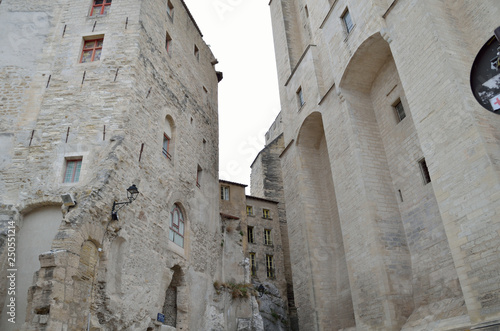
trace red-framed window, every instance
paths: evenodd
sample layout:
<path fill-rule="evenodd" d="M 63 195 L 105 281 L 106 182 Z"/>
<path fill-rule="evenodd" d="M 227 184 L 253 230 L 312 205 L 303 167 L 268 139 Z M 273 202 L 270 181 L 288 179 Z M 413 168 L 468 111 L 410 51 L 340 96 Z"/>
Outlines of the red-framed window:
<path fill-rule="evenodd" d="M 162 150 L 163 154 L 166 158 L 171 159 L 171 155 L 169 151 L 170 145 L 170 141 L 171 141 L 170 137 L 166 134 L 164 132 L 163 142 L 163 146 Z"/>
<path fill-rule="evenodd" d="M 74 183 L 79 181 L 80 171 L 81 171 L 82 159 L 77 159 L 73 160 L 66 160 L 66 167 L 64 175 L 63 183 Z"/>
<path fill-rule="evenodd" d="M 170 224 L 169 239 L 181 247 L 184 247 L 184 236 L 185 224 L 183 215 L 181 210 L 177 204 L 175 204 L 172 210 L 171 215 Z"/>
<path fill-rule="evenodd" d="M 90 16 L 99 15 L 106 15 L 109 10 L 112 0 L 94 0 Z"/>
<path fill-rule="evenodd" d="M 82 52 L 80 63 L 84 63 L 96 61 L 99 61 L 101 56 L 103 45 L 103 38 L 98 39 L 90 40 L 85 40 L 84 42 L 84 46 Z"/>

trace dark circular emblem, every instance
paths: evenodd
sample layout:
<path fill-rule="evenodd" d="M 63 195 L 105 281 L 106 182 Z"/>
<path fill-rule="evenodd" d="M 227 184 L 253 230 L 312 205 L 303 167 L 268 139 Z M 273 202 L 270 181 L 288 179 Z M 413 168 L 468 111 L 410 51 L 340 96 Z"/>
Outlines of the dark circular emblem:
<path fill-rule="evenodd" d="M 499 41 L 500 37 L 500 27 L 495 30 L 495 36 L 491 37 L 481 49 L 475 59 L 472 67 L 470 80 L 472 91 L 476 99 L 483 107 L 492 112 L 500 114 L 500 45 Z"/>

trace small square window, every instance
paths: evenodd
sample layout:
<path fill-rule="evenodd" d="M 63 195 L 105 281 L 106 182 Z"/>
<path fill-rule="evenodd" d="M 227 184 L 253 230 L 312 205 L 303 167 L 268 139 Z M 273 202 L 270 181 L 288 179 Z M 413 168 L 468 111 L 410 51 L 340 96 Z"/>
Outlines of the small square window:
<path fill-rule="evenodd" d="M 102 53 L 103 43 L 103 38 L 99 38 L 101 39 L 88 40 L 84 40 L 84 44 L 80 61 L 80 63 L 85 63 L 90 62 L 99 61 Z"/>
<path fill-rule="evenodd" d="M 112 0 L 94 0 L 90 15 L 91 16 L 104 15 L 108 13 Z"/>
<path fill-rule="evenodd" d="M 172 43 L 172 39 L 170 35 L 169 35 L 167 31 L 166 36 L 166 41 L 165 48 L 168 54 L 172 53 L 171 52 Z"/>
<path fill-rule="evenodd" d="M 272 243 L 271 230 L 269 229 L 265 229 L 264 232 L 264 240 L 265 238 L 264 243 L 266 245 L 272 245 Z"/>
<path fill-rule="evenodd" d="M 170 19 L 173 20 L 174 14 L 174 7 L 170 0 L 169 0 L 167 4 L 167 13 Z"/>
<path fill-rule="evenodd" d="M 229 198 L 229 187 L 227 186 L 221 186 L 221 200 L 227 200 L 228 202 Z"/>
<path fill-rule="evenodd" d="M 423 178 L 424 184 L 427 184 L 431 182 L 431 179 L 429 171 L 426 163 L 425 158 L 422 158 L 419 162 L 418 161 L 421 172 Z"/>
<path fill-rule="evenodd" d="M 195 44 L 194 49 L 194 54 L 197 60 L 198 62 L 199 60 L 199 50 L 197 46 Z"/>
<path fill-rule="evenodd" d="M 248 216 L 252 216 L 254 215 L 253 212 L 253 207 L 251 206 L 246 206 L 246 211 Z"/>
<path fill-rule="evenodd" d="M 247 234 L 248 238 L 248 243 L 255 243 L 254 232 L 254 227 L 248 226 Z"/>
<path fill-rule="evenodd" d="M 348 9 L 347 8 L 341 18 L 344 23 L 345 28 L 347 33 L 349 34 L 352 30 L 354 26 L 350 13 Z"/>
<path fill-rule="evenodd" d="M 299 104 L 299 109 L 303 107 L 302 106 L 306 103 L 305 102 L 303 95 L 303 92 L 301 87 L 300 86 L 296 93 L 298 102 Z"/>
<path fill-rule="evenodd" d="M 267 209 L 263 209 L 263 215 L 262 217 L 266 219 L 269 219 L 270 217 L 270 211 Z"/>
<path fill-rule="evenodd" d="M 81 157 L 80 159 L 67 159 L 66 162 L 66 167 L 64 175 L 63 183 L 75 183 L 79 181 L 80 174 L 82 162 L 82 161 Z"/>
<path fill-rule="evenodd" d="M 406 116 L 404 108 L 402 103 L 400 99 L 393 105 L 393 107 L 394 109 L 399 123 L 400 122 L 406 117 Z"/>

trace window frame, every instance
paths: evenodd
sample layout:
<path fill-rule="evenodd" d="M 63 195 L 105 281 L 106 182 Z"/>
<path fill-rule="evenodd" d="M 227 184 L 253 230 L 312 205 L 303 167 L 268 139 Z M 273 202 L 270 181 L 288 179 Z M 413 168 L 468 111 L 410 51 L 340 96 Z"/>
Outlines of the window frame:
<path fill-rule="evenodd" d="M 168 17 L 173 21 L 174 17 L 174 7 L 171 1 L 169 0 L 167 2 L 167 11 L 166 9 Z"/>
<path fill-rule="evenodd" d="M 171 55 L 172 49 L 171 51 L 172 45 L 172 38 L 168 32 L 169 31 L 166 31 L 165 46 L 165 48 L 167 52 L 167 54 Z"/>
<path fill-rule="evenodd" d="M 250 252 L 249 255 L 250 264 L 250 268 L 251 276 L 255 277 L 256 275 L 257 268 L 256 253 L 254 252 Z"/>
<path fill-rule="evenodd" d="M 110 7 L 112 3 L 112 0 L 103 0 L 103 3 L 101 4 L 96 4 L 96 1 L 98 0 L 93 0 L 92 9 L 91 7 L 90 17 L 101 15 L 105 15 L 107 14 L 106 7 Z M 101 7 L 99 10 L 99 13 L 94 15 L 94 9 Z M 109 12 L 109 9 L 108 10 Z"/>
<path fill-rule="evenodd" d="M 262 218 L 267 219 L 271 219 L 270 214 L 270 210 L 268 209 L 263 208 L 262 213 L 263 211 Z"/>
<path fill-rule="evenodd" d="M 254 229 L 256 229 L 252 226 L 247 226 L 247 239 L 248 243 L 255 244 L 255 234 Z"/>
<path fill-rule="evenodd" d="M 273 230 L 271 229 L 264 229 L 264 245 L 268 246 L 272 246 L 273 244 L 272 235 L 271 231 Z"/>
<path fill-rule="evenodd" d="M 276 278 L 276 274 L 275 267 L 274 259 L 273 255 L 266 255 L 266 272 L 267 278 Z"/>
<path fill-rule="evenodd" d="M 221 200 L 229 201 L 230 199 L 230 188 L 229 186 L 221 185 L 221 189 L 220 194 Z"/>
<path fill-rule="evenodd" d="M 347 6 L 341 16 L 341 19 L 343 23 L 344 28 L 348 36 L 351 33 L 354 28 L 354 22 L 351 14 Z M 346 18 L 349 18 L 350 24 L 350 26 L 348 23 Z"/>
<path fill-rule="evenodd" d="M 164 132 L 163 137 L 162 153 L 167 159 L 171 160 L 172 157 L 170 153 L 171 138 L 165 133 Z M 167 142 L 167 147 L 165 150 L 165 142 Z"/>
<path fill-rule="evenodd" d="M 392 105 L 392 107 L 395 113 L 397 122 L 399 123 L 405 119 L 407 117 L 405 109 L 401 98 L 398 98 Z M 403 116 L 401 116 L 400 111 L 400 109 L 398 109 L 398 106 L 400 106 L 402 113 Z"/>
<path fill-rule="evenodd" d="M 171 241 L 182 248 L 184 248 L 185 235 L 186 224 L 184 216 L 182 212 L 182 210 L 178 204 L 174 204 L 174 206 L 171 212 L 170 211 L 169 233 L 169 240 Z M 174 224 L 174 213 L 178 212 L 179 217 L 177 218 L 178 220 L 178 225 Z M 176 236 L 179 236 L 181 239 L 182 245 L 179 245 L 175 240 Z M 182 226 L 182 234 L 181 231 L 181 224 Z"/>
<path fill-rule="evenodd" d="M 423 158 L 422 158 L 418 161 L 419 167 L 422 177 L 424 185 L 430 184 L 432 180 L 430 174 L 428 167 L 426 163 L 425 157 Z"/>
<path fill-rule="evenodd" d="M 81 169 L 82 165 L 83 157 L 78 157 L 80 158 L 76 158 L 66 159 L 65 166 L 65 168 L 63 176 L 63 183 L 66 184 L 71 184 L 79 182 L 79 180 L 81 173 Z M 70 164 L 74 164 L 74 167 L 73 167 L 70 181 L 66 181 L 66 180 L 68 173 L 68 165 Z M 75 174 L 77 178 L 75 182 Z"/>
<path fill-rule="evenodd" d="M 246 208 L 246 212 L 247 216 L 254 216 L 253 207 L 254 206 L 247 205 Z"/>
<path fill-rule="evenodd" d="M 101 57 L 102 57 L 102 53 L 104 41 L 104 36 L 101 37 L 93 39 L 84 39 L 83 45 L 81 53 L 80 62 L 78 63 L 90 63 L 100 61 Z M 89 52 L 87 51 L 92 51 L 92 55 L 90 61 L 86 62 L 83 62 L 83 60 L 85 52 Z M 101 52 L 99 59 L 95 60 L 96 50 L 100 50 Z M 94 46 L 91 48 L 86 48 L 86 44 L 90 42 L 94 42 Z M 99 41 L 102 41 L 101 47 L 97 47 Z"/>

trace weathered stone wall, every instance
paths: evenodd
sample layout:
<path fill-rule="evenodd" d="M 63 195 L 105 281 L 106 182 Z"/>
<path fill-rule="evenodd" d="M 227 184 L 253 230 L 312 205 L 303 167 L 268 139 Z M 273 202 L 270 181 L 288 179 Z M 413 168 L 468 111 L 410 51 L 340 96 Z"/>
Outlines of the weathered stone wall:
<path fill-rule="evenodd" d="M 284 149 L 281 159 L 295 293 L 302 329 L 330 329 L 333 321 L 337 328 L 353 326 L 347 317 L 334 316 L 334 305 L 351 296 L 354 316 L 350 318 L 358 329 L 380 330 L 477 328 L 500 321 L 495 278 L 500 266 L 492 251 L 498 244 L 498 212 L 498 130 L 500 118 L 482 108 L 476 103 L 470 90 L 469 77 L 472 62 L 479 49 L 492 35 L 498 23 L 499 4 L 491 0 L 478 4 L 471 1 L 448 2 L 416 1 L 320 1 L 313 3 L 270 1 L 281 97 Z M 257 158 L 252 186 L 263 193 L 266 175 L 265 148 Z M 351 294 L 322 287 L 342 279 L 350 288 Z M 424 184 L 419 166 L 419 161 L 425 157 L 432 183 Z M 407 117 L 398 123 L 392 106 L 400 98 Z M 341 18 L 348 9 L 355 27 L 348 33 Z M 296 27 L 311 27 L 312 35 L 310 43 Z M 331 262 L 341 274 L 322 271 Z M 297 92 L 302 89 L 305 104 L 300 106 Z"/>
<path fill-rule="evenodd" d="M 218 204 L 218 160 L 217 75 L 213 66 L 214 58 L 182 1 L 173 0 L 174 18 L 170 18 L 166 12 L 167 0 L 153 0 L 140 2 L 125 0 L 114 2 L 105 16 L 89 17 L 91 2 L 78 3 L 62 1 L 3 1 L 0 10 L 0 24 L 5 39 L 12 35 L 19 47 L 4 48 L 0 65 L 2 117 L 1 131 L 6 153 L 2 160 L 0 171 L 2 214 L 8 215 L 7 203 L 21 215 L 19 221 L 30 211 L 47 204 L 60 204 L 61 193 L 72 193 L 77 203 L 76 207 L 63 208 L 63 221 L 49 251 L 40 256 L 40 267 L 28 295 L 27 329 L 74 329 L 86 324 L 90 315 L 92 328 L 106 330 L 129 330 L 158 328 L 153 322 L 162 310 L 176 269 L 181 275 L 177 287 L 177 328 L 203 330 L 207 321 L 197 317 L 205 315 L 207 304 L 214 294 L 213 280 L 221 271 L 221 237 Z M 91 241 L 99 253 L 95 275 L 88 290 L 80 284 L 89 278 L 79 272 L 82 244 Z M 176 203 L 182 211 L 185 221 L 184 248 L 169 241 L 170 213 Z M 84 38 L 105 37 L 100 61 L 79 64 Z M 126 188 L 135 183 L 141 192 L 136 201 L 117 212 L 120 220 L 110 222 L 112 201 L 126 201 Z M 79 183 L 62 184 L 67 157 L 83 157 Z M 173 129 L 171 160 L 161 152 L 167 119 Z M 171 54 L 166 53 L 165 42 L 167 30 L 172 39 Z M 37 32 L 19 38 L 23 27 Z M 194 53 L 195 44 L 199 51 L 198 58 Z M 23 320 L 13 327 L 20 328 Z"/>

